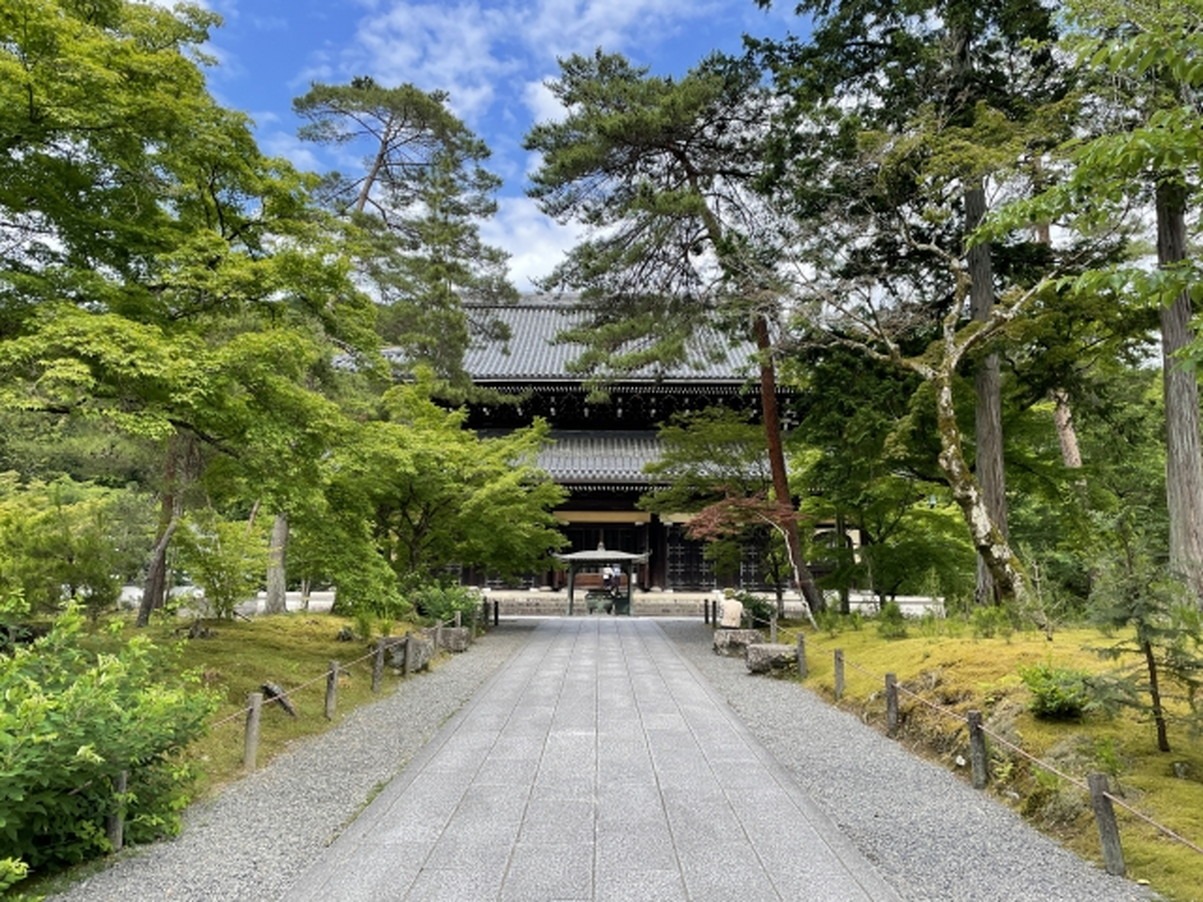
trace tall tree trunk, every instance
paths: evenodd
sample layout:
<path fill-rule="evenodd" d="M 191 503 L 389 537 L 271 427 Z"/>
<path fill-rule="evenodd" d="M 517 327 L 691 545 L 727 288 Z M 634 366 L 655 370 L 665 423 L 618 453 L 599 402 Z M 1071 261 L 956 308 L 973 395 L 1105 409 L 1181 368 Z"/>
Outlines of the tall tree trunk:
<path fill-rule="evenodd" d="M 1008 533 L 1001 413 L 1001 373 L 998 353 L 990 353 L 980 361 L 975 377 L 976 403 L 975 430 L 975 469 L 985 506 L 995 527 L 1005 539 Z M 994 305 L 995 294 L 990 244 L 980 243 L 968 250 L 968 264 L 970 276 L 970 307 L 972 318 L 977 321 L 988 320 Z M 965 194 L 966 232 L 970 233 L 980 224 L 986 213 L 985 189 L 979 179 L 968 187 Z M 1002 592 L 994 583 L 992 568 L 979 556 L 976 596 L 977 604 L 992 604 L 1000 601 Z"/>
<path fill-rule="evenodd" d="M 1170 563 L 1185 578 L 1203 606 L 1203 459 L 1200 448 L 1199 397 L 1195 367 L 1181 352 L 1193 343 L 1194 335 L 1191 325 L 1191 300 L 1188 292 L 1183 291 L 1160 314 L 1163 353 L 1164 401 L 1166 424 L 1166 484 L 1170 529 Z M 1179 178 L 1165 177 L 1156 186 L 1157 241 L 1159 265 L 1170 268 L 1186 259 L 1185 188 Z"/>
<path fill-rule="evenodd" d="M 963 440 L 957 420 L 952 388 L 953 366 L 946 364 L 935 376 L 937 419 L 941 445 L 939 464 L 969 527 L 974 546 L 991 575 L 993 583 L 1004 596 L 1012 596 L 1021 607 L 1028 601 L 1028 591 L 1022 568 L 1005 535 L 997 528 L 978 483 L 964 458 L 962 450 Z"/>
<path fill-rule="evenodd" d="M 272 614 L 286 612 L 286 552 L 289 533 L 289 523 L 286 513 L 277 513 L 274 518 L 271 531 L 268 553 L 268 565 L 266 579 L 265 613 Z"/>
<path fill-rule="evenodd" d="M 1082 469 L 1083 462 L 1068 395 L 1064 389 L 1056 388 L 1049 393 L 1055 405 L 1054 410 L 1054 424 L 1058 437 L 1062 454 L 1063 464 L 1069 469 Z"/>
<path fill-rule="evenodd" d="M 138 612 L 135 623 L 139 627 L 148 626 L 151 612 L 164 606 L 167 587 L 167 575 L 166 556 L 171 537 L 177 526 L 182 507 L 178 479 L 182 453 L 181 449 L 182 437 L 177 433 L 169 438 L 166 444 L 162 486 L 160 490 L 160 511 L 155 540 L 149 560 Z"/>
<path fill-rule="evenodd" d="M 1168 739 L 1167 723 L 1159 685 L 1159 674 L 1155 656 L 1151 643 L 1146 639 L 1142 639 L 1139 644 L 1145 659 L 1147 672 L 1149 677 L 1149 687 L 1152 710 L 1156 730 L 1158 749 L 1163 752 L 1170 752 L 1171 748 Z"/>
<path fill-rule="evenodd" d="M 764 316 L 756 315 L 753 320 L 753 334 L 760 357 L 760 384 L 762 419 L 774 491 L 778 504 L 793 506 L 783 449 L 776 386 L 775 368 L 772 358 L 772 346 L 767 322 Z M 811 611 L 824 611 L 825 603 L 812 574 L 804 561 L 796 518 L 791 517 L 783 526 L 788 554 L 798 587 Z"/>

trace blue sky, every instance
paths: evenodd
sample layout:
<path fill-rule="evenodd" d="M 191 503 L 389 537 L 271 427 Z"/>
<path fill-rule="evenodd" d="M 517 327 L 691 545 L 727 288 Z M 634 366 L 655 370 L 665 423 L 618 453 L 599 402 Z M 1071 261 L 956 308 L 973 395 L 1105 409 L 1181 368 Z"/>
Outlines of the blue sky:
<path fill-rule="evenodd" d="M 267 152 L 288 157 L 303 168 L 320 171 L 336 165 L 294 137 L 299 123 L 291 111 L 291 99 L 305 92 L 310 82 L 345 83 L 354 75 L 370 75 L 386 86 L 408 82 L 427 90 L 442 89 L 450 93 L 452 108 L 493 150 L 490 168 L 504 179 L 499 217 L 485 226 L 485 237 L 511 253 L 511 275 L 520 290 L 531 290 L 530 278 L 548 273 L 576 236 L 542 216 L 525 196 L 526 175 L 535 163 L 520 145 L 531 124 L 556 115 L 555 103 L 542 83 L 558 74 L 556 58 L 601 48 L 620 53 L 660 74 L 681 74 L 714 49 L 738 53 L 743 33 L 781 35 L 794 21 L 790 2 L 765 13 L 751 0 L 429 0 L 208 0 L 203 4 L 220 14 L 226 24 L 214 31 L 209 49 L 219 62 L 209 73 L 210 88 L 222 104 L 245 111 L 254 119 L 260 144 Z"/>

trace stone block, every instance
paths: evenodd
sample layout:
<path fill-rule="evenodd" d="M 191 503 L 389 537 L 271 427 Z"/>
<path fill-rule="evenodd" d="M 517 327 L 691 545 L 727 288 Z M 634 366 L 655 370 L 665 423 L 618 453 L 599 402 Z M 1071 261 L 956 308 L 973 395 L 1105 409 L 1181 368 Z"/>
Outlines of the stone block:
<path fill-rule="evenodd" d="M 441 634 L 441 649 L 456 653 L 466 651 L 471 642 L 471 633 L 469 627 L 443 627 Z M 427 629 L 424 633 L 433 641 L 435 630 Z"/>
<path fill-rule="evenodd" d="M 749 671 L 756 674 L 777 671 L 782 671 L 796 665 L 796 649 L 794 645 L 765 643 L 753 643 L 746 646 L 746 664 Z"/>
<path fill-rule="evenodd" d="M 758 630 L 728 629 L 720 629 L 714 632 L 713 645 L 715 653 L 725 656 L 736 657 L 744 657 L 748 646 L 754 643 L 763 643 L 764 639 L 763 633 Z"/>
<path fill-rule="evenodd" d="M 409 638 L 410 654 L 409 669 L 411 673 L 428 669 L 434 650 L 434 643 L 432 639 L 420 634 L 411 634 Z M 388 637 L 386 641 L 386 652 L 388 656 L 390 666 L 399 670 L 403 668 L 406 654 L 406 637 Z"/>

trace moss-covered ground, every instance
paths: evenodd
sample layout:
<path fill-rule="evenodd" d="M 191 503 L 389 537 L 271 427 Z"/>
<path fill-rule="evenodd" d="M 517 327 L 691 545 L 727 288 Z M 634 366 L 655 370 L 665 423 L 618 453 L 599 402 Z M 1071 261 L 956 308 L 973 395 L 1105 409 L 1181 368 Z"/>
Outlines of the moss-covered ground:
<path fill-rule="evenodd" d="M 885 673 L 894 673 L 901 687 L 899 742 L 969 778 L 968 732 L 963 718 L 970 709 L 981 710 L 987 730 L 1082 784 L 1091 770 L 1109 774 L 1113 792 L 1133 808 L 1198 846 L 1203 846 L 1203 744 L 1193 731 L 1183 693 L 1171 685 L 1170 753 L 1158 752 L 1153 722 L 1144 714 L 1126 709 L 1113 716 L 1092 712 L 1073 722 L 1038 719 L 1029 710 L 1032 695 L 1020 676 L 1020 669 L 1043 664 L 1101 675 L 1121 669 L 1139 675 L 1138 660 L 1106 661 L 1092 649 L 1114 645 L 1121 637 L 1103 635 L 1095 629 L 1057 630 L 1050 641 L 1041 632 L 1013 632 L 1007 635 L 975 636 L 967 623 L 953 618 L 908 623 L 905 638 L 882 638 L 872 620 L 830 622 L 824 630 L 804 629 L 808 668 L 806 685 L 885 730 Z M 992 777 L 989 789 L 1039 827 L 1090 861 L 1101 861 L 1099 838 L 1087 793 L 999 742 L 988 740 Z M 1179 902 L 1203 899 L 1203 854 L 1171 839 L 1121 808 L 1117 812 L 1128 875 Z M 834 650 L 843 649 L 845 677 L 844 696 L 836 702 Z M 801 626 L 785 627 L 779 641 L 793 642 Z"/>

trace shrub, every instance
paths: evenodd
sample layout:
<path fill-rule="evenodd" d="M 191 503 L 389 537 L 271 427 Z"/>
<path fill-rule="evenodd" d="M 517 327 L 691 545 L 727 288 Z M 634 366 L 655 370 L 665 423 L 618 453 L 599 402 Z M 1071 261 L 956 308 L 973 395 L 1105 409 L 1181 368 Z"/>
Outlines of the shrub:
<path fill-rule="evenodd" d="M 1008 638 L 1014 634 L 1014 623 L 1010 612 L 1004 607 L 992 605 L 975 607 L 971 615 L 973 634 L 976 638 L 991 638 L 998 636 Z"/>
<path fill-rule="evenodd" d="M 776 610 L 773 602 L 760 596 L 755 595 L 749 592 L 737 592 L 734 596 L 743 606 L 743 616 L 748 627 L 753 629 L 766 627 L 771 624 Z"/>
<path fill-rule="evenodd" d="M 883 605 L 877 618 L 877 629 L 880 636 L 886 639 L 898 639 L 907 637 L 907 628 L 906 621 L 900 606 L 897 602 L 891 601 Z"/>
<path fill-rule="evenodd" d="M 1036 717 L 1049 720 L 1078 720 L 1091 705 L 1089 675 L 1082 671 L 1064 668 L 1056 668 L 1046 663 L 1019 669 L 1020 677 L 1033 696 L 1028 708 Z"/>
<path fill-rule="evenodd" d="M 478 594 L 468 587 L 453 585 L 446 586 L 434 584 L 417 587 L 410 592 L 410 599 L 418 613 L 435 621 L 448 621 L 453 619 L 456 612 L 470 616 L 480 604 Z"/>
<path fill-rule="evenodd" d="M 200 734 L 216 700 L 189 676 L 164 677 L 167 660 L 145 637 L 135 637 L 103 653 L 88 650 L 82 636 L 82 616 L 74 606 L 57 619 L 49 635 L 0 659 L 0 694 L 6 701 L 0 709 L 0 848 L 33 868 L 46 869 L 76 863 L 110 851 L 104 821 L 124 801 L 129 842 L 141 842 L 177 831 L 191 776 L 176 760 L 173 752 Z M 119 801 L 114 789 L 115 778 L 125 769 L 130 777 L 127 792 Z"/>

